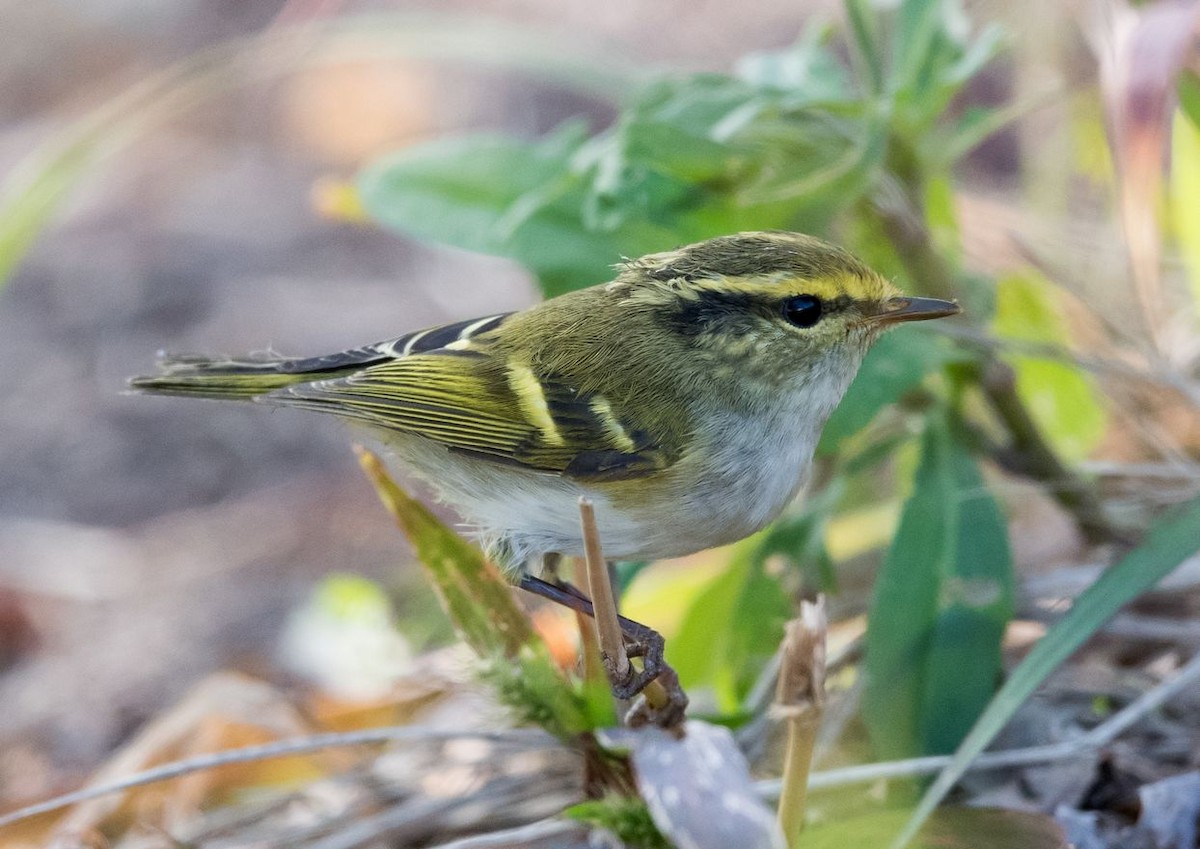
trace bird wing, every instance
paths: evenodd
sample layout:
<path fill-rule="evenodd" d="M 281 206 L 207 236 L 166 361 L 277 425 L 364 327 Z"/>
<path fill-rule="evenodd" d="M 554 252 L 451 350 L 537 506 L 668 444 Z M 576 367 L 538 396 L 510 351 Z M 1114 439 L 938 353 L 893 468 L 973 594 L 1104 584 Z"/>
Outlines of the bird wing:
<path fill-rule="evenodd" d="M 427 330 L 369 348 L 375 357 L 362 357 L 364 367 L 335 378 L 294 383 L 266 394 L 263 400 L 332 413 L 379 427 L 422 436 L 457 452 L 586 481 L 611 481 L 643 476 L 666 467 L 673 460 L 635 419 L 600 394 L 584 391 L 553 375 L 535 373 L 533 366 L 515 362 L 501 351 L 490 332 L 500 321 L 481 331 L 471 328 L 482 320 Z M 385 353 L 384 362 L 374 358 Z"/>

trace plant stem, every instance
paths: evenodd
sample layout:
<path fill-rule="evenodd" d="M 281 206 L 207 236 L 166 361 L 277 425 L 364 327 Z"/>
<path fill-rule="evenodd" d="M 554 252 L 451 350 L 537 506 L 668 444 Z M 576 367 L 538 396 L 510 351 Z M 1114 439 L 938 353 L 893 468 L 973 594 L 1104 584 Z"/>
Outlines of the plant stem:
<path fill-rule="evenodd" d="M 777 815 L 789 849 L 797 849 L 805 823 L 808 785 L 816 738 L 825 704 L 825 683 L 827 624 L 823 597 L 819 597 L 816 603 L 802 602 L 799 618 L 788 622 L 782 648 L 782 656 L 775 703 L 772 708 L 772 714 L 788 722 L 788 738 Z"/>
<path fill-rule="evenodd" d="M 615 686 L 628 680 L 633 671 L 625 646 L 608 568 L 603 555 L 592 502 L 581 496 L 579 503 L 581 525 L 585 548 L 585 565 L 599 643 L 601 661 L 610 682 Z M 660 681 L 654 680 L 647 685 L 642 693 L 651 709 L 661 711 L 668 707 L 671 701 L 666 689 Z"/>
<path fill-rule="evenodd" d="M 1112 524 L 1093 488 L 1064 464 L 1054 452 L 1018 394 L 1013 369 L 992 351 L 984 351 L 980 380 L 980 390 L 1010 436 L 1009 459 L 1004 465 L 1045 485 L 1053 498 L 1072 515 L 1089 543 L 1127 542 L 1124 534 Z M 952 299 L 959 290 L 955 275 L 947 261 L 937 251 L 920 214 L 914 189 L 915 175 L 905 186 L 893 185 L 893 191 L 875 203 L 874 210 L 911 279 L 918 282 L 933 296 Z"/>

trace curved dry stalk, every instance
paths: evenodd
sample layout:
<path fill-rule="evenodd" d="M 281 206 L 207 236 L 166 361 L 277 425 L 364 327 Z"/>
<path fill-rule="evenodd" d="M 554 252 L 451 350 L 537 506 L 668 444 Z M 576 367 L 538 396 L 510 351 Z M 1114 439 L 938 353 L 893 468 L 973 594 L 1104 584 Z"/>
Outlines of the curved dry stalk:
<path fill-rule="evenodd" d="M 134 788 L 172 779 L 200 771 L 231 765 L 311 753 L 331 748 L 381 744 L 391 742 L 435 743 L 466 739 L 473 739 L 499 743 L 554 743 L 556 738 L 539 729 L 513 729 L 502 731 L 445 731 L 417 726 L 397 726 L 359 731 L 319 734 L 200 755 L 170 762 L 154 768 L 137 772 L 119 780 L 60 795 L 45 801 L 24 807 L 0 816 L 0 828 L 65 807 Z"/>

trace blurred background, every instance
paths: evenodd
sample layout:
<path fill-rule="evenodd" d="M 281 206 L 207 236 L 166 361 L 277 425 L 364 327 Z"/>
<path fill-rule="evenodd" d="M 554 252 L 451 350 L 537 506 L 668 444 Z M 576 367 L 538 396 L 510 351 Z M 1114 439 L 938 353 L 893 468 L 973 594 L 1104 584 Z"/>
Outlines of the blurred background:
<path fill-rule="evenodd" d="M 333 419 L 255 407 L 125 395 L 124 379 L 152 370 L 156 351 L 230 353 L 265 349 L 320 355 L 431 324 L 521 308 L 541 296 L 532 278 L 515 262 L 415 241 L 366 221 L 346 187 L 361 167 L 393 149 L 464 131 L 497 131 L 532 140 L 574 117 L 598 131 L 615 119 L 622 92 L 663 69 L 728 72 L 747 54 L 786 48 L 814 18 L 838 19 L 837 3 L 661 2 L 253 0 L 0 0 L 0 176 L 16 186 L 49 150 L 72 185 L 0 293 L 0 488 L 0 807 L 72 786 L 135 729 L 213 670 L 242 670 L 284 685 L 353 686 L 297 644 L 293 631 L 329 572 L 353 573 L 380 581 L 405 628 L 401 643 L 379 651 L 402 669 L 408 656 L 450 634 L 417 573 L 399 568 L 411 556 L 353 460 L 350 431 Z M 1051 253 L 1077 285 L 1057 327 L 1077 344 L 1103 346 L 1103 316 L 1120 323 L 1133 297 L 1123 281 L 1096 61 L 1079 20 L 1064 4 L 969 3 L 974 19 L 1002 23 L 1011 33 L 1008 59 L 973 79 L 957 107 L 1041 103 L 958 163 L 955 190 L 966 268 L 995 275 Z M 1112 464 L 1184 457 L 1199 442 L 1193 408 L 1126 396 L 1111 425 L 1072 421 L 1080 445 L 1066 451 L 1101 475 Z M 1032 485 L 1008 478 L 1000 488 L 1020 575 L 1087 559 L 1088 543 L 1063 511 Z M 1177 498 L 1195 484 L 1168 475 L 1150 498 L 1139 490 L 1130 509 Z M 1196 343 L 1189 329 L 1163 323 L 1164 348 L 1185 360 Z M 1148 408 L 1156 411 L 1150 437 L 1127 423 Z M 899 502 L 864 519 L 894 529 Z M 349 21 L 333 46 L 323 34 Z"/>

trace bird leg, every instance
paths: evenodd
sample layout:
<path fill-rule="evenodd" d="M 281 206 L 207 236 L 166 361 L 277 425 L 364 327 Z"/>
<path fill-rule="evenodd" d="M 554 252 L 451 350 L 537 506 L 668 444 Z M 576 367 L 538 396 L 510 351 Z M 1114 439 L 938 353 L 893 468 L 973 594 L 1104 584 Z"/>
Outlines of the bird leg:
<path fill-rule="evenodd" d="M 664 660 L 665 640 L 658 632 L 642 624 L 619 615 L 618 620 L 629 657 L 642 657 L 643 669 L 631 675 L 627 681 L 613 686 L 614 695 L 621 699 L 629 699 L 640 693 L 653 681 L 669 669 Z M 552 583 L 525 573 L 520 580 L 520 588 L 590 617 L 595 615 L 592 603 L 580 590 L 569 583 L 561 580 Z"/>

